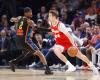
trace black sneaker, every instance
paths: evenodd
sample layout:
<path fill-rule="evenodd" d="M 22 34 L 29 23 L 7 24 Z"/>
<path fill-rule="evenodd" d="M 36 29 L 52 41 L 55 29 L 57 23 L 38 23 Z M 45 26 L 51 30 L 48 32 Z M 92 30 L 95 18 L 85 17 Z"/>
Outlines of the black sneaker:
<path fill-rule="evenodd" d="M 15 65 L 14 61 L 16 60 L 13 60 L 9 61 L 9 64 L 12 71 L 15 72 Z"/>
<path fill-rule="evenodd" d="M 50 70 L 45 70 L 45 74 L 48 75 L 52 75 L 54 73 Z"/>

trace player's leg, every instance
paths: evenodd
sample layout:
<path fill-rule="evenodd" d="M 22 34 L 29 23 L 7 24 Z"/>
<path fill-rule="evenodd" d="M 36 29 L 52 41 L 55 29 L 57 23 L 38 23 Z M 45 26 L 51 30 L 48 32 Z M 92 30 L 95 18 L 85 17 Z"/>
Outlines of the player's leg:
<path fill-rule="evenodd" d="M 54 45 L 54 47 L 52 48 L 56 56 L 68 66 L 68 68 L 67 72 L 75 71 L 76 69 L 67 59 L 62 53 L 63 51 L 63 47 L 59 45 Z"/>
<path fill-rule="evenodd" d="M 78 52 L 76 56 L 83 61 L 87 63 L 88 66 L 92 69 L 95 74 L 98 74 L 98 70 L 97 69 L 93 64 L 93 63 L 89 61 L 89 60 L 86 56 L 82 54 L 80 50 L 78 50 Z"/>
<path fill-rule="evenodd" d="M 22 61 L 25 57 L 27 57 L 30 52 L 30 50 L 28 48 L 24 47 L 23 51 L 22 49 L 22 54 L 16 58 L 12 60 L 9 61 L 9 65 L 10 65 L 12 71 L 15 72 L 15 66 L 18 62 Z"/>
<path fill-rule="evenodd" d="M 42 51 L 38 50 L 33 54 L 36 55 L 40 58 L 41 63 L 42 62 L 46 69 L 45 72 L 45 74 L 53 74 L 50 69 L 48 65 L 47 66 L 47 62 L 44 56 L 41 52 Z"/>
<path fill-rule="evenodd" d="M 42 51 L 38 50 L 33 54 L 36 55 L 39 57 L 41 62 L 45 65 L 47 65 L 47 64 L 46 60 L 44 56 L 41 52 Z"/>
<path fill-rule="evenodd" d="M 48 65 L 47 66 L 47 62 L 44 56 L 36 45 L 32 42 L 30 43 L 32 44 L 28 43 L 26 44 L 30 47 L 33 54 L 33 55 L 37 55 L 40 59 L 41 63 L 42 62 L 46 69 L 45 72 L 45 74 L 53 74 L 50 69 Z M 35 49 L 35 53 L 34 51 Z"/>

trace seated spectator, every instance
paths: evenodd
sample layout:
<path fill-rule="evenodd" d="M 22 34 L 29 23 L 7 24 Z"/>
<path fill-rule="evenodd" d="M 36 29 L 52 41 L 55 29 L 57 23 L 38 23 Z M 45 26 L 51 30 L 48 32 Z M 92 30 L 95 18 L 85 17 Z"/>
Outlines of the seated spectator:
<path fill-rule="evenodd" d="M 64 6 L 61 10 L 60 14 L 63 15 L 63 13 L 67 13 L 68 10 L 67 5 L 64 4 Z"/>
<path fill-rule="evenodd" d="M 96 52 L 93 52 L 94 50 L 99 48 L 100 40 L 100 29 L 98 25 L 97 24 L 94 28 L 94 35 L 93 33 L 92 38 L 93 39 L 89 40 L 89 44 L 85 47 L 89 48 L 87 50 L 89 51 L 88 54 L 90 53 L 90 55 L 93 55 L 89 57 L 92 57 L 92 60 L 94 64 L 96 64 L 95 60 L 96 62 L 95 56 L 96 58 L 96 54 L 93 54 Z M 92 52 L 93 53 L 91 53 L 91 52 Z"/>
<path fill-rule="evenodd" d="M 67 24 L 67 13 L 63 13 L 61 16 L 61 21 L 65 24 Z"/>
<path fill-rule="evenodd" d="M 95 23 L 96 21 L 97 15 L 94 9 L 90 7 L 88 10 L 88 12 L 85 16 L 85 20 L 87 20 L 91 25 Z"/>
<path fill-rule="evenodd" d="M 66 2 L 66 0 L 55 0 L 56 4 L 57 2 L 57 7 L 61 10 L 64 6 L 64 5 Z"/>
<path fill-rule="evenodd" d="M 94 36 L 93 34 L 92 38 L 90 42 L 90 45 L 95 46 L 99 43 L 97 43 L 100 39 L 100 30 L 98 25 L 94 27 Z"/>
<path fill-rule="evenodd" d="M 37 15 L 37 19 L 42 19 L 43 21 L 46 20 L 47 16 L 46 10 L 45 6 L 42 6 L 40 11 Z"/>
<path fill-rule="evenodd" d="M 42 19 L 38 19 L 37 22 L 37 26 L 40 27 L 42 26 L 43 22 L 43 20 Z"/>
<path fill-rule="evenodd" d="M 71 24 L 74 31 L 75 30 L 77 29 L 75 28 L 80 28 L 82 25 L 86 23 L 84 17 L 83 13 L 79 11 L 77 11 L 75 17 L 72 22 Z"/>
<path fill-rule="evenodd" d="M 7 15 L 2 15 L 0 25 L 0 30 L 5 29 L 7 32 L 8 29 L 8 25 L 9 27 L 8 22 Z"/>
<path fill-rule="evenodd" d="M 6 31 L 3 29 L 0 33 L 0 60 L 1 64 L 6 65 L 9 57 L 8 55 L 7 57 L 8 53 L 6 52 L 10 50 L 10 42 L 6 35 Z M 2 61 L 3 59 L 7 61 L 3 64 Z"/>
<path fill-rule="evenodd" d="M 56 2 L 54 1 L 52 4 L 50 9 L 53 10 L 58 10 L 58 7 Z"/>

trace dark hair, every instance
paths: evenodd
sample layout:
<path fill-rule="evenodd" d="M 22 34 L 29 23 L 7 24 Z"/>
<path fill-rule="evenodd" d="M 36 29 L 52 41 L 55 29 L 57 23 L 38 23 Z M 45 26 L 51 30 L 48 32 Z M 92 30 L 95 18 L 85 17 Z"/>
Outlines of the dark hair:
<path fill-rule="evenodd" d="M 27 13 L 28 12 L 33 10 L 29 7 L 25 7 L 24 9 L 24 13 Z"/>
<path fill-rule="evenodd" d="M 58 11 L 56 10 L 50 10 L 49 13 L 50 13 L 57 18 L 59 15 Z"/>

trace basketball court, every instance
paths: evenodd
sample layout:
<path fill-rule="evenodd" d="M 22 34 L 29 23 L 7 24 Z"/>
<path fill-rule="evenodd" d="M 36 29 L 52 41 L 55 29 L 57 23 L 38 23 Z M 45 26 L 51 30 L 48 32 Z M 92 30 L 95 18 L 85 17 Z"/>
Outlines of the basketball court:
<path fill-rule="evenodd" d="M 0 72 L 0 80 L 100 80 L 100 74 L 98 75 L 93 75 L 93 73 L 91 71 L 81 70 L 75 72 L 67 73 L 59 71 L 54 71 L 54 74 L 52 75 L 44 75 L 44 71 L 43 70 L 39 70 L 27 69 L 16 69 L 16 72 L 13 72 L 9 69 L 1 69 Z"/>

